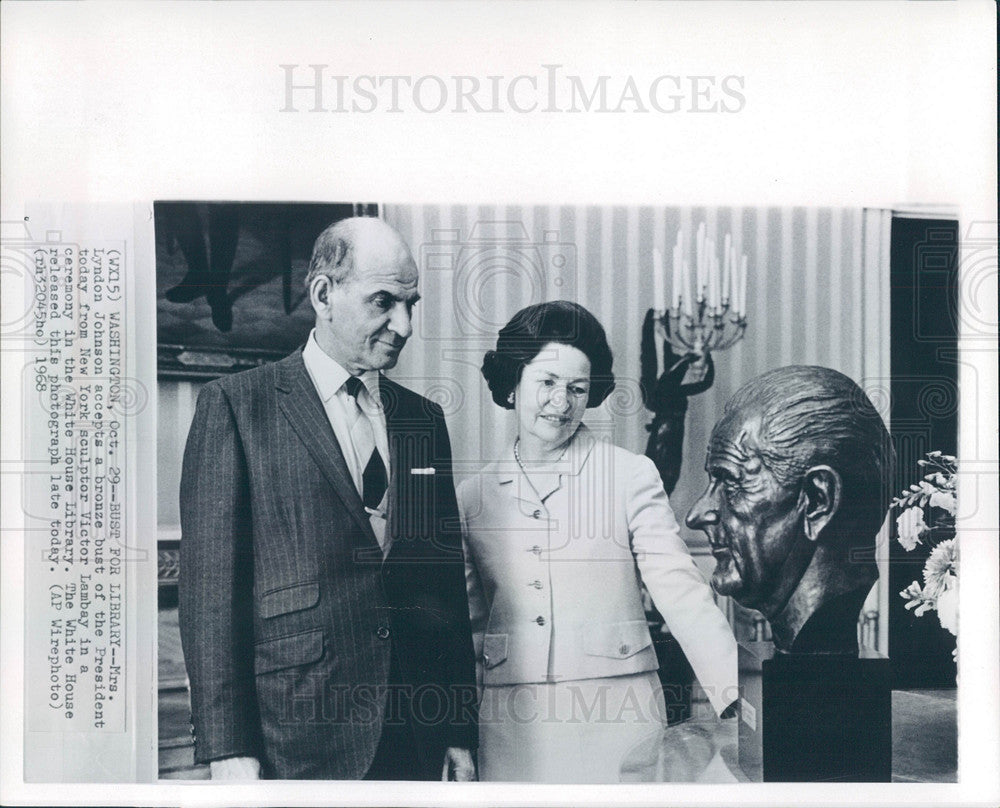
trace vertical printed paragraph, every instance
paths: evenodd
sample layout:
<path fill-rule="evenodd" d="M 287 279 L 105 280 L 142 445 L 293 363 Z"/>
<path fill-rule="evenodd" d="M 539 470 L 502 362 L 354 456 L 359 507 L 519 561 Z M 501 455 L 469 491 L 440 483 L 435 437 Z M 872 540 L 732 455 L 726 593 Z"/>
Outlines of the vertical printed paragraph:
<path fill-rule="evenodd" d="M 24 396 L 26 446 L 46 448 L 45 469 L 26 478 L 28 545 L 26 577 L 28 625 L 45 635 L 27 643 L 27 719 L 29 731 L 98 733 L 125 731 L 125 591 L 123 527 L 125 496 L 122 480 L 125 434 L 123 422 L 128 395 L 123 392 L 123 329 L 125 314 L 124 244 L 80 245 L 57 243 L 37 244 L 29 253 L 34 276 L 33 347 L 25 363 Z"/>

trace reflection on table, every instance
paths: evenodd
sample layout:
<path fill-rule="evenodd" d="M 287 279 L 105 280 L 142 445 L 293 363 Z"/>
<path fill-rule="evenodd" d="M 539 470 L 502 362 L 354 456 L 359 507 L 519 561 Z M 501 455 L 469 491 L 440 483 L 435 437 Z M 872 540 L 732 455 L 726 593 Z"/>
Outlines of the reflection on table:
<path fill-rule="evenodd" d="M 893 751 L 892 778 L 894 782 L 957 782 L 956 690 L 893 691 L 892 698 Z M 661 782 L 718 784 L 748 781 L 738 764 L 737 719 L 718 721 L 706 702 L 695 702 L 691 718 L 666 728 L 658 775 Z M 160 777 L 164 779 L 205 779 L 208 775 L 207 766 L 194 766 L 190 733 L 187 685 L 179 638 L 176 607 L 172 605 L 159 612 L 159 702 Z"/>
<path fill-rule="evenodd" d="M 957 745 L 956 690 L 900 690 L 892 692 L 892 731 L 893 737 L 892 782 L 957 782 Z M 719 722 L 696 717 L 666 729 L 660 769 L 661 781 L 711 784 L 745 782 L 749 781 L 738 765 L 738 718 Z"/>

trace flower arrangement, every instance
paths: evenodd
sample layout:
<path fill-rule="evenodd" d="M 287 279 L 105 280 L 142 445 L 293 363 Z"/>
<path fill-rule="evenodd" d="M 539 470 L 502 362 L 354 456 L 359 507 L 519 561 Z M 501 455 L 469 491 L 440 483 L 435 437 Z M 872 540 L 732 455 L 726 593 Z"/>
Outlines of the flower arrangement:
<path fill-rule="evenodd" d="M 916 580 L 899 594 L 908 601 L 905 606 L 919 616 L 931 610 L 937 611 L 939 623 L 953 635 L 957 634 L 958 610 L 958 552 L 955 535 L 956 483 L 957 462 L 954 456 L 946 455 L 939 451 L 932 451 L 917 463 L 927 472 L 920 482 L 913 484 L 892 502 L 892 506 L 901 510 L 896 520 L 898 540 L 907 552 L 912 551 L 918 544 L 932 548 L 923 570 L 923 585 Z"/>

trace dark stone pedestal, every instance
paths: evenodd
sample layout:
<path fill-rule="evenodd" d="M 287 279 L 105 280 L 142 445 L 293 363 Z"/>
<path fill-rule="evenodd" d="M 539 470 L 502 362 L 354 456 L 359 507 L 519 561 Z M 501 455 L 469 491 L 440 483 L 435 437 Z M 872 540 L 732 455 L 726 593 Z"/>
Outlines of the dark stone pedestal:
<path fill-rule="evenodd" d="M 668 725 L 674 725 L 690 719 L 692 712 L 692 692 L 694 680 L 693 671 L 677 640 L 671 634 L 664 634 L 656 631 L 653 642 L 659 665 L 659 675 L 664 697 Z"/>
<path fill-rule="evenodd" d="M 856 655 L 787 654 L 776 652 L 772 642 L 752 642 L 739 644 L 740 715 L 739 720 L 739 765 L 751 780 L 769 782 L 889 782 L 891 778 L 892 731 L 889 659 L 865 647 Z"/>

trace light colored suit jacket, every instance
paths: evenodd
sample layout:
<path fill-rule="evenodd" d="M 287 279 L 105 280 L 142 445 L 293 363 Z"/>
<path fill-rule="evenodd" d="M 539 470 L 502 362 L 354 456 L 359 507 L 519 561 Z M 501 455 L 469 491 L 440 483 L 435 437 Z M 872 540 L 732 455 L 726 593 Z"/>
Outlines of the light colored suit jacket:
<path fill-rule="evenodd" d="M 458 487 L 458 502 L 463 521 L 469 603 L 480 684 L 495 685 L 607 677 L 655 670 L 658 665 L 641 598 L 640 576 L 716 710 L 720 712 L 737 697 L 737 651 L 732 631 L 685 545 L 653 461 L 616 446 L 582 425 L 562 461 L 555 489 L 536 492 L 518 466 L 510 446 L 501 458 Z"/>

